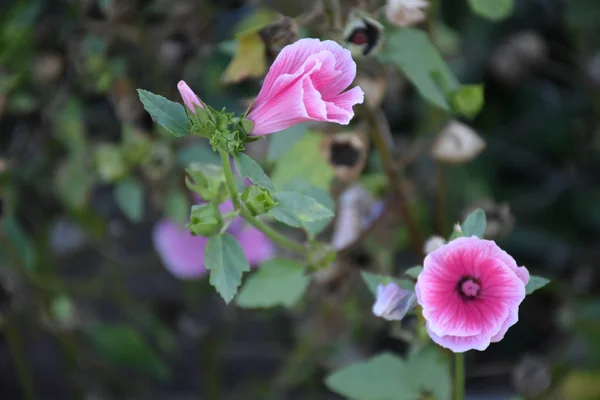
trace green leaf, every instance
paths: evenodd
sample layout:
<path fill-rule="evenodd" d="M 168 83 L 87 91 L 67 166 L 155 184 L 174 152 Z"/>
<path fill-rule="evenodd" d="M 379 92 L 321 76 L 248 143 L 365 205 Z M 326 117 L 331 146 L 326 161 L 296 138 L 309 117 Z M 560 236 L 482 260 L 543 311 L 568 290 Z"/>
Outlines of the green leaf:
<path fill-rule="evenodd" d="M 210 237 L 206 246 L 204 256 L 205 267 L 210 270 L 210 283 L 222 297 L 226 303 L 230 303 L 240 286 L 243 273 L 249 271 L 250 267 L 242 248 L 234 237 L 228 234 L 223 234 Z"/>
<path fill-rule="evenodd" d="M 91 328 L 90 332 L 93 345 L 100 356 L 104 357 L 109 362 L 115 366 L 119 367 L 130 368 L 141 372 L 151 374 L 162 380 L 168 379 L 170 374 L 168 368 L 160 359 L 157 355 L 144 341 L 138 332 L 127 326 L 123 325 L 99 325 Z"/>
<path fill-rule="evenodd" d="M 61 161 L 56 171 L 55 180 L 55 184 L 56 194 L 69 209 L 80 210 L 88 206 L 89 195 L 93 185 L 92 176 L 86 169 L 85 164 L 85 159 L 78 156 L 73 156 Z"/>
<path fill-rule="evenodd" d="M 547 285 L 550 281 L 549 279 L 538 276 L 531 275 L 529 280 L 526 286 L 526 295 L 528 295 L 539 289 L 540 289 Z"/>
<path fill-rule="evenodd" d="M 296 261 L 288 260 L 274 259 L 263 263 L 258 270 L 251 275 L 244 284 L 236 298 L 236 302 L 238 306 L 246 308 L 265 308 L 274 307 L 280 305 L 287 307 L 291 307 L 301 298 L 309 284 L 310 280 L 306 275 L 304 265 Z"/>
<path fill-rule="evenodd" d="M 515 4 L 514 0 L 467 0 L 473 12 L 482 17 L 496 21 L 506 18 L 512 14 Z"/>
<path fill-rule="evenodd" d="M 424 393 L 429 392 L 440 400 L 449 400 L 451 393 L 451 382 L 448 362 L 439 355 L 436 349 L 427 348 L 410 356 L 407 361 L 391 353 L 381 353 L 366 361 L 357 363 L 341 369 L 326 378 L 326 384 L 331 390 L 347 398 L 355 400 L 413 400 L 422 398 Z"/>
<path fill-rule="evenodd" d="M 235 163 L 237 171 L 242 177 L 250 179 L 254 184 L 259 185 L 265 188 L 270 190 L 274 190 L 273 184 L 269 178 L 265 173 L 261 167 L 257 162 L 247 155 L 243 153 L 238 153 L 234 158 Z"/>
<path fill-rule="evenodd" d="M 459 82 L 424 31 L 410 28 L 392 30 L 385 42 L 386 49 L 381 54 L 382 61 L 391 61 L 397 64 L 402 71 L 425 99 L 443 109 L 450 110 L 450 106 L 447 99 L 447 95 L 459 87 Z"/>
<path fill-rule="evenodd" d="M 133 222 L 140 222 L 143 216 L 144 206 L 144 188 L 139 181 L 132 179 L 128 179 L 118 183 L 115 187 L 114 192 L 115 201 L 125 216 Z"/>
<path fill-rule="evenodd" d="M 34 242 L 30 236 L 23 230 L 18 221 L 13 215 L 7 215 L 0 220 L 0 226 L 1 234 L 10 248 L 6 250 L 5 246 L 0 246 L 0 263 L 8 265 L 13 265 L 15 261 L 20 263 L 30 272 L 33 270 L 37 262 L 37 255 Z M 18 260 L 13 260 L 14 256 Z"/>
<path fill-rule="evenodd" d="M 295 145 L 300 140 L 307 134 L 307 124 L 297 124 L 285 130 L 278 132 L 274 135 L 270 135 L 269 140 L 269 144 L 267 156 L 267 161 L 275 161 L 279 159 Z"/>
<path fill-rule="evenodd" d="M 486 217 L 485 213 L 482 209 L 478 208 L 469 214 L 464 221 L 461 226 L 464 236 L 476 236 L 482 239 L 486 228 Z"/>
<path fill-rule="evenodd" d="M 167 195 L 165 205 L 165 213 L 170 220 L 182 226 L 187 222 L 190 210 L 190 203 L 188 197 L 182 191 L 174 189 L 170 191 Z"/>
<path fill-rule="evenodd" d="M 180 104 L 169 100 L 163 97 L 142 89 L 138 89 L 138 95 L 146 110 L 150 114 L 154 121 L 162 126 L 172 134 L 179 137 L 190 134 L 190 124 L 184 107 Z"/>
<path fill-rule="evenodd" d="M 327 191 L 312 184 L 308 180 L 297 178 L 286 183 L 281 190 L 297 192 L 308 196 L 314 199 L 331 211 L 332 215 L 330 218 L 326 218 L 316 221 L 303 223 L 303 228 L 308 232 L 313 235 L 319 234 L 321 232 L 328 226 L 333 218 L 333 214 L 335 213 L 335 202 Z"/>
<path fill-rule="evenodd" d="M 451 104 L 454 111 L 469 118 L 474 118 L 481 110 L 484 104 L 484 89 L 483 85 L 464 85 L 457 89 L 452 95 Z"/>
<path fill-rule="evenodd" d="M 103 181 L 111 183 L 123 178 L 128 174 L 129 167 L 121 150 L 121 148 L 114 144 L 110 143 L 101 143 L 96 146 L 95 150 L 94 159 L 97 173 L 98 173 Z"/>
<path fill-rule="evenodd" d="M 186 167 L 190 164 L 195 163 L 221 165 L 221 157 L 209 147 L 201 143 L 194 143 L 194 144 L 180 148 L 177 152 L 177 159 L 182 167 Z"/>
<path fill-rule="evenodd" d="M 422 272 L 423 268 L 422 266 L 417 266 L 409 268 L 405 271 L 405 275 L 407 275 L 415 279 L 417 279 L 420 273 Z"/>
<path fill-rule="evenodd" d="M 293 227 L 303 227 L 308 223 L 333 217 L 333 212 L 325 206 L 313 198 L 300 193 L 287 191 L 277 193 L 276 199 L 278 202 L 276 206 L 267 213 L 269 215 L 283 223 Z"/>
<path fill-rule="evenodd" d="M 328 190 L 334 175 L 332 167 L 325 159 L 322 155 L 321 149 L 322 135 L 310 131 L 281 157 L 275 165 L 271 176 L 273 183 L 276 188 L 281 189 L 288 182 L 296 178 L 302 178 L 308 181 L 314 185 L 323 189 Z"/>
<path fill-rule="evenodd" d="M 75 97 L 71 97 L 67 102 L 63 108 L 58 113 L 54 121 L 56 125 L 55 130 L 56 134 L 61 142 L 68 148 L 70 153 L 79 153 L 85 149 L 86 142 L 85 131 L 85 127 L 83 119 L 83 110 L 80 102 L 77 101 Z"/>
<path fill-rule="evenodd" d="M 414 290 L 414 283 L 406 279 L 400 279 L 393 277 L 375 274 L 364 271 L 361 271 L 361 275 L 371 293 L 372 293 L 375 298 L 377 295 L 377 289 L 379 285 L 385 285 L 391 282 L 398 284 L 402 288 L 408 290 Z"/>

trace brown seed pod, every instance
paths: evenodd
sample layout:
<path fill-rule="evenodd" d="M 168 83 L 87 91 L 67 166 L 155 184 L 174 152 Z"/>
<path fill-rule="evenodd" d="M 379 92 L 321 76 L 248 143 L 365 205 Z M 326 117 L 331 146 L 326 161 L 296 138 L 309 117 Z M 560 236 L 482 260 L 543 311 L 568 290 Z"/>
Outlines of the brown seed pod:
<path fill-rule="evenodd" d="M 371 56 L 376 54 L 383 44 L 384 34 L 384 27 L 376 20 L 368 14 L 359 10 L 353 10 L 349 15 L 348 21 L 342 35 L 343 44 L 356 56 Z"/>
<path fill-rule="evenodd" d="M 366 163 L 368 148 L 368 142 L 364 133 L 356 131 L 344 132 L 325 136 L 322 145 L 322 152 L 325 159 L 333 168 L 336 178 L 343 182 L 348 182 L 357 179 L 360 175 Z"/>

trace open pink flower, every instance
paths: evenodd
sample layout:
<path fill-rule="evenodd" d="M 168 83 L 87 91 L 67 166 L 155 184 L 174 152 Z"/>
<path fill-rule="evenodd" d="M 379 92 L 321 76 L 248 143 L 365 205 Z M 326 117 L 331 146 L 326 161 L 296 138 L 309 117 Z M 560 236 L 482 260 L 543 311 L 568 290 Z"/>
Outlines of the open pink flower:
<path fill-rule="evenodd" d="M 455 352 L 462 352 L 472 349 L 485 350 L 491 342 L 498 342 L 503 338 L 508 329 L 518 321 L 518 309 L 525 296 L 525 286 L 529 279 L 528 270 L 524 267 L 518 267 L 514 259 L 492 241 L 479 239 L 474 236 L 456 239 L 432 252 L 425 258 L 423 271 L 419 275 L 415 289 L 418 302 L 422 307 L 428 333 L 434 342 Z"/>
<path fill-rule="evenodd" d="M 251 108 L 247 118 L 255 124 L 251 135 L 263 135 L 282 130 L 302 122 L 311 121 L 326 121 L 347 125 L 354 116 L 352 106 L 363 102 L 364 94 L 360 88 L 356 87 L 344 92 L 354 80 L 356 73 L 356 65 L 349 51 L 333 41 L 321 41 L 317 39 L 301 39 L 283 49 L 269 69 L 260 92 Z"/>
<path fill-rule="evenodd" d="M 204 237 L 191 235 L 187 228 L 165 219 L 158 222 L 155 226 L 153 232 L 154 246 L 161 258 L 166 268 L 176 277 L 182 279 L 191 279 L 203 277 L 208 273 L 204 264 L 204 252 L 208 239 Z M 228 232 L 237 238 L 250 264 L 254 266 L 274 256 L 274 248 L 271 242 L 261 231 L 251 226 L 246 226 L 242 218 L 238 217 L 229 225 Z M 225 213 L 234 210 L 230 200 L 220 204 L 220 212 Z"/>
<path fill-rule="evenodd" d="M 188 85 L 185 81 L 181 80 L 178 84 L 177 87 L 184 102 L 187 108 L 193 113 L 195 113 L 195 108 L 197 107 L 204 108 L 198 97 Z"/>

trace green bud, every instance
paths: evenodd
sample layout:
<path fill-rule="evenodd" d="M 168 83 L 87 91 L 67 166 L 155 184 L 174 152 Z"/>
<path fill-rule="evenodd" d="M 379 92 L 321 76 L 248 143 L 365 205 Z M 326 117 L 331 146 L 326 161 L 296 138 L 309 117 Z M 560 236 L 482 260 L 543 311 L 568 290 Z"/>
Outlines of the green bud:
<path fill-rule="evenodd" d="M 246 135 L 249 135 L 252 131 L 254 124 L 253 122 L 249 120 L 244 118 L 239 121 L 239 124 L 243 130 Z"/>
<path fill-rule="evenodd" d="M 468 118 L 474 118 L 481 110 L 484 104 L 484 90 L 483 85 L 464 85 L 453 92 L 450 97 L 450 103 L 454 111 Z"/>
<path fill-rule="evenodd" d="M 196 106 L 195 111 L 195 112 L 192 118 L 193 122 L 197 123 L 201 125 L 205 125 L 208 122 L 213 122 L 214 120 L 210 111 L 205 108 Z"/>
<path fill-rule="evenodd" d="M 125 126 L 123 134 L 123 155 L 129 164 L 138 164 L 144 159 L 151 150 L 152 144 L 146 135 L 130 126 Z"/>
<path fill-rule="evenodd" d="M 229 126 L 231 121 L 231 117 L 227 114 L 218 114 L 216 117 L 216 127 L 218 131 L 224 132 L 229 130 Z"/>
<path fill-rule="evenodd" d="M 224 184 L 225 180 L 222 168 L 213 164 L 209 164 L 193 163 L 185 170 L 191 179 L 186 176 L 186 186 L 192 191 L 200 195 L 204 200 L 220 202 L 225 196 Z"/>
<path fill-rule="evenodd" d="M 223 225 L 223 222 L 221 214 L 217 206 L 213 203 L 202 205 L 196 205 L 192 206 L 190 220 L 188 227 L 193 235 L 202 236 L 210 236 L 217 233 Z"/>
<path fill-rule="evenodd" d="M 114 182 L 126 176 L 128 172 L 128 166 L 126 161 L 124 158 L 120 148 L 115 145 L 106 143 L 107 144 L 101 144 L 96 148 L 94 160 L 95 160 L 96 169 L 102 180 L 106 182 Z"/>
<path fill-rule="evenodd" d="M 223 131 L 215 130 L 209 137 L 209 142 L 214 150 L 223 150 L 230 154 L 236 154 L 240 151 L 244 149 L 244 141 L 241 137 L 240 132 L 236 130 L 234 131 L 228 131 L 230 130 Z"/>
<path fill-rule="evenodd" d="M 244 203 L 253 216 L 264 214 L 274 207 L 277 203 L 276 202 L 271 195 L 270 191 L 267 189 L 256 185 L 252 185 L 247 187 L 242 194 L 241 198 Z"/>
<path fill-rule="evenodd" d="M 315 241 L 310 243 L 310 248 L 308 254 L 309 254 L 308 259 L 309 269 L 314 271 L 321 270 L 329 268 L 331 264 L 335 261 L 336 253 L 334 249 L 329 245 Z"/>

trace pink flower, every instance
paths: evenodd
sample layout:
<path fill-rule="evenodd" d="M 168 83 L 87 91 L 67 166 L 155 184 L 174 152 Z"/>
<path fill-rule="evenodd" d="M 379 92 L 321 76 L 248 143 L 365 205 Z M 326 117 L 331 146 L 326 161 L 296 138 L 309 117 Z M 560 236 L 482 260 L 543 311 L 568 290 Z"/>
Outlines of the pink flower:
<path fill-rule="evenodd" d="M 188 109 L 194 114 L 196 106 L 202 108 L 204 108 L 198 97 L 186 83 L 182 80 L 178 83 L 177 87 L 184 102 Z"/>
<path fill-rule="evenodd" d="M 352 106 L 363 102 L 364 94 L 360 88 L 356 87 L 344 92 L 354 80 L 356 73 L 356 65 L 349 50 L 345 49 L 333 41 L 321 41 L 317 39 L 301 39 L 283 49 L 269 69 L 260 92 L 251 108 L 247 118 L 255 123 L 251 135 L 263 135 L 282 130 L 302 122 L 311 121 L 326 121 L 347 125 L 354 116 Z"/>
<path fill-rule="evenodd" d="M 425 259 L 423 271 L 419 275 L 415 289 L 418 302 L 422 307 L 428 333 L 434 342 L 455 352 L 464 352 L 471 349 L 484 350 L 493 342 L 501 341 L 508 329 L 518 321 L 518 309 L 525 296 L 525 286 L 529 279 L 529 271 L 524 267 L 518 267 L 514 259 L 492 241 L 479 239 L 475 236 L 456 239 L 429 254 Z"/>
<path fill-rule="evenodd" d="M 161 220 L 154 226 L 153 237 L 154 246 L 161 258 L 166 268 L 176 277 L 180 279 L 191 279 L 203 277 L 208 273 L 204 264 L 204 252 L 208 239 L 204 237 L 191 235 L 187 228 L 168 220 Z M 246 226 L 242 218 L 238 216 L 229 226 L 228 232 L 237 238 L 250 264 L 255 266 L 274 256 L 274 248 L 271 242 L 262 232 L 251 226 Z M 225 213 L 234 209 L 230 200 L 220 204 L 221 213 Z"/>

